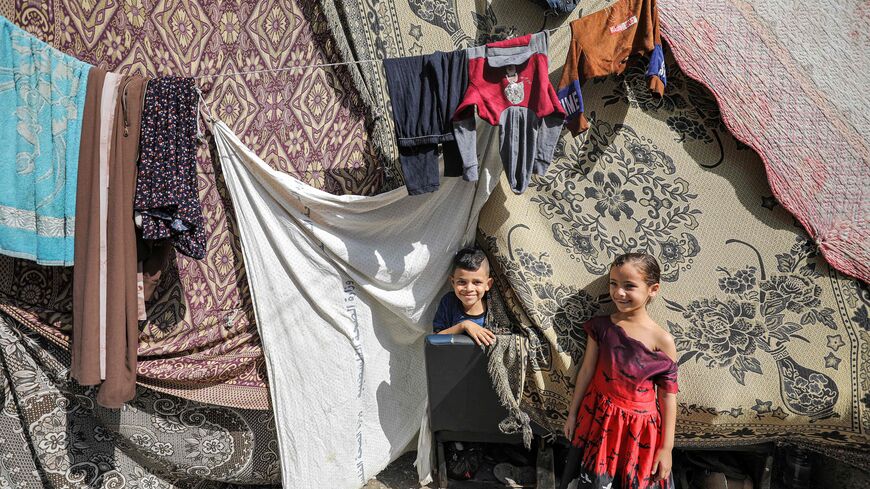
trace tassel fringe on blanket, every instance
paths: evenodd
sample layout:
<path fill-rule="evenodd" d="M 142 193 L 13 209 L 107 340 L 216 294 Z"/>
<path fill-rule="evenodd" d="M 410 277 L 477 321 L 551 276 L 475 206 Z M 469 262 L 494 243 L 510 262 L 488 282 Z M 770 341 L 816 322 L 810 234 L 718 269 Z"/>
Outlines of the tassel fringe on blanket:
<path fill-rule="evenodd" d="M 506 310 L 501 294 L 495 286 L 489 291 L 486 324 L 496 335 L 496 342 L 486 350 L 488 358 L 487 369 L 500 402 L 508 412 L 508 417 L 499 423 L 500 430 L 506 434 L 522 433 L 525 447 L 530 449 L 532 434 L 529 415 L 521 410 L 520 403 L 522 398 L 528 357 L 528 340 L 524 335 L 512 333 L 512 321 Z"/>

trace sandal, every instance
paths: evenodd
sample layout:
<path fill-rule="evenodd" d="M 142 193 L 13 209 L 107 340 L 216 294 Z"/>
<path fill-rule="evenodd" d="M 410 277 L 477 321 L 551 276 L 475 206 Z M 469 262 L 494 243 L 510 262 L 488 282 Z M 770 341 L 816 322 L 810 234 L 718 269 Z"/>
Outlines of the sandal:
<path fill-rule="evenodd" d="M 508 487 L 515 488 L 531 488 L 536 486 L 536 472 L 534 468 L 529 466 L 517 467 L 508 463 L 499 463 L 493 469 L 494 476 L 503 484 Z"/>

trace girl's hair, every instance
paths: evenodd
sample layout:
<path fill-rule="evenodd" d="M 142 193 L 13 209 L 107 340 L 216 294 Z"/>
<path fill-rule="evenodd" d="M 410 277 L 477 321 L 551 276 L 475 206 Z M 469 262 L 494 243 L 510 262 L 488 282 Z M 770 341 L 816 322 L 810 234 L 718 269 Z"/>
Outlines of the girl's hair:
<path fill-rule="evenodd" d="M 636 266 L 640 271 L 644 277 L 645 282 L 649 287 L 660 282 L 660 267 L 656 259 L 651 255 L 644 253 L 627 253 L 617 257 L 611 264 L 610 269 L 630 263 Z"/>

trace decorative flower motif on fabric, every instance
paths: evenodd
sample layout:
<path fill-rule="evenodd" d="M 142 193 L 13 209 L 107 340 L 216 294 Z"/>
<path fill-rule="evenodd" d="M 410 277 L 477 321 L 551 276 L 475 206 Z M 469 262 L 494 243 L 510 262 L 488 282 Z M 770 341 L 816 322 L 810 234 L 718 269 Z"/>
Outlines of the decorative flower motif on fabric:
<path fill-rule="evenodd" d="M 131 40 L 129 30 L 121 33 L 108 32 L 107 37 L 108 46 L 105 55 L 113 61 L 118 61 L 123 57 L 126 46 L 130 46 Z"/>
<path fill-rule="evenodd" d="M 29 427 L 32 443 L 41 450 L 42 454 L 40 458 L 43 466 L 46 471 L 57 473 L 64 473 L 70 466 L 67 450 L 69 443 L 67 432 L 66 414 L 62 409 L 58 408 L 43 416 Z"/>
<path fill-rule="evenodd" d="M 676 133 L 676 140 L 683 143 L 696 142 L 707 144 L 715 144 L 719 157 L 713 162 L 698 162 L 701 167 L 711 168 L 720 165 L 724 160 L 724 152 L 721 134 L 727 133 L 727 129 L 722 121 L 717 102 L 708 89 L 701 84 L 687 77 L 673 60 L 669 57 L 667 66 L 668 84 L 663 97 L 658 97 L 649 90 L 646 69 L 648 65 L 648 57 L 643 57 L 627 68 L 622 77 L 623 83 L 616 84 L 612 93 L 603 97 L 605 107 L 616 103 L 627 104 L 645 111 L 656 112 L 668 115 L 665 121 L 669 128 Z M 747 149 L 741 142 L 735 141 L 736 149 Z M 604 83 L 604 79 L 597 79 L 592 83 Z"/>
<path fill-rule="evenodd" d="M 680 240 L 674 236 L 669 237 L 666 241 L 659 243 L 660 249 L 659 258 L 666 274 L 670 274 L 669 270 L 674 270 L 691 263 L 690 258 L 696 256 L 700 250 L 700 246 L 694 235 L 687 233 L 682 233 Z"/>
<path fill-rule="evenodd" d="M 103 441 L 108 442 L 115 442 L 115 435 L 112 431 L 107 429 L 103 426 L 96 426 L 93 431 L 94 435 L 94 440 L 99 442 Z"/>
<path fill-rule="evenodd" d="M 224 242 L 216 251 L 212 257 L 214 268 L 223 276 L 228 276 L 233 271 L 235 266 L 234 255 L 230 243 Z"/>
<path fill-rule="evenodd" d="M 288 19 L 286 14 L 279 6 L 275 5 L 268 13 L 265 19 L 264 26 L 266 30 L 265 34 L 268 36 L 273 45 L 277 45 L 282 37 L 286 35 L 288 28 Z"/>
<path fill-rule="evenodd" d="M 229 448 L 233 446 L 228 433 L 216 430 L 212 431 L 201 428 L 191 429 L 191 434 L 184 438 L 186 446 L 185 451 L 185 457 L 196 459 L 201 464 L 210 469 L 215 467 L 225 462 L 231 455 Z"/>
<path fill-rule="evenodd" d="M 134 27 L 138 29 L 144 25 L 146 16 L 146 11 L 143 4 L 143 0 L 128 0 L 122 4 L 128 21 Z"/>
<path fill-rule="evenodd" d="M 89 460 L 75 463 L 70 466 L 67 476 L 68 480 L 74 480 L 80 483 L 85 487 L 94 487 L 98 485 L 102 487 L 122 487 L 125 479 L 118 471 L 114 457 L 104 453 L 100 453 L 92 456 Z"/>
<path fill-rule="evenodd" d="M 173 447 L 170 443 L 154 442 L 150 448 L 152 453 L 158 456 L 169 456 L 173 455 L 174 451 Z"/>
<path fill-rule="evenodd" d="M 491 3 L 487 2 L 484 13 L 472 12 L 472 18 L 478 34 L 474 44 L 479 46 L 502 40 L 518 37 L 518 29 L 512 25 L 499 25 L 496 13 L 492 7 Z"/>
<path fill-rule="evenodd" d="M 595 209 L 603 218 L 607 212 L 614 220 L 618 221 L 621 215 L 625 214 L 626 217 L 631 218 L 634 212 L 628 202 L 638 202 L 632 190 L 622 189 L 622 183 L 620 179 L 615 173 L 608 172 L 606 181 L 603 172 L 598 171 L 593 174 L 592 180 L 594 187 L 586 187 L 585 192 L 585 197 L 593 199 L 597 201 L 594 206 Z"/>
<path fill-rule="evenodd" d="M 183 8 L 179 8 L 172 16 L 170 20 L 172 24 L 173 30 L 181 47 L 186 48 L 192 41 L 195 35 L 193 24 L 190 19 L 188 13 Z"/>
<path fill-rule="evenodd" d="M 729 294 L 740 294 L 755 287 L 756 281 L 756 267 L 748 267 L 748 268 L 738 270 L 732 274 L 726 271 L 724 276 L 720 278 L 718 282 L 720 289 Z"/>
<path fill-rule="evenodd" d="M 801 313 L 809 309 L 815 308 L 821 304 L 819 297 L 821 293 L 821 287 L 805 277 L 798 275 L 774 275 L 760 285 L 760 290 L 766 293 L 767 300 L 762 306 L 762 314 L 768 315 L 780 313 L 787 310 L 797 313 Z"/>
<path fill-rule="evenodd" d="M 709 368 L 739 366 L 732 370 L 732 374 L 742 385 L 745 370 L 761 373 L 760 365 L 754 357 L 757 346 L 757 338 L 764 330 L 755 320 L 756 311 L 751 304 L 734 300 L 702 299 L 690 302 L 685 309 L 684 316 L 692 325 L 684 329 L 678 328 L 682 342 L 677 346 L 680 351 L 688 350 L 698 352 L 698 360 L 704 360 Z"/>
<path fill-rule="evenodd" d="M 583 323 L 592 318 L 599 309 L 599 302 L 584 290 L 562 285 L 555 287 L 550 283 L 534 287 L 540 300 L 540 315 L 551 318 L 550 322 L 557 335 L 557 343 L 561 351 L 570 354 L 574 365 L 581 361 L 586 342 L 585 334 L 582 328 Z"/>
<path fill-rule="evenodd" d="M 28 304 L 37 305 L 42 304 L 44 298 L 45 288 L 43 284 L 37 283 L 28 283 L 20 288 L 18 297 Z"/>
<path fill-rule="evenodd" d="M 552 276 L 553 272 L 552 266 L 546 260 L 549 254 L 545 253 L 542 253 L 537 257 L 518 248 L 516 252 L 519 257 L 520 264 L 525 269 L 529 271 L 537 277 L 544 278 Z"/>
<path fill-rule="evenodd" d="M 417 17 L 426 22 L 432 25 L 443 29 L 451 38 L 455 47 L 467 47 L 470 43 L 471 39 L 465 34 L 460 25 L 457 14 L 455 0 L 408 0 L 408 5 Z"/>
<path fill-rule="evenodd" d="M 332 102 L 330 90 L 328 88 L 324 79 L 318 77 L 316 79 L 305 97 L 306 104 L 313 115 L 319 119 L 327 110 L 331 102 Z"/>
<path fill-rule="evenodd" d="M 212 297 L 209 292 L 208 288 L 208 284 L 205 280 L 193 283 L 187 296 L 191 306 L 197 308 L 205 305 L 208 300 Z"/>
<path fill-rule="evenodd" d="M 852 319 L 854 321 L 862 328 L 866 331 L 870 332 L 870 314 L 868 314 L 868 308 L 866 305 L 862 305 L 856 312 Z"/>
<path fill-rule="evenodd" d="M 234 44 L 238 39 L 241 32 L 241 24 L 237 13 L 233 11 L 227 11 L 222 14 L 219 24 L 221 36 L 224 42 L 230 44 Z"/>
<path fill-rule="evenodd" d="M 662 169 L 668 174 L 673 174 L 676 170 L 672 160 L 663 152 L 659 150 L 652 143 L 648 143 L 643 138 L 638 140 L 631 140 L 626 142 L 626 148 L 636 164 L 640 164 L 652 169 L 658 165 L 662 165 Z"/>
<path fill-rule="evenodd" d="M 128 482 L 129 487 L 133 489 L 161 489 L 162 485 L 160 481 L 155 475 L 147 473 L 139 468 L 133 470 L 132 478 Z"/>
<path fill-rule="evenodd" d="M 501 253 L 494 237 L 484 235 L 484 244 L 489 253 L 495 260 L 501 274 L 507 278 L 512 290 L 519 298 L 522 303 L 521 307 L 538 326 L 530 329 L 530 333 L 541 336 L 534 341 L 530 340 L 530 353 L 534 367 L 538 370 L 548 370 L 552 362 L 549 348 L 550 342 L 542 335 L 545 330 L 553 329 L 556 334 L 556 341 L 559 351 L 568 354 L 575 363 L 580 361 L 585 347 L 585 334 L 582 328 L 583 323 L 594 316 L 599 309 L 599 299 L 590 296 L 586 290 L 568 285 L 551 283 L 553 271 L 549 255 L 545 253 L 535 255 L 520 248 L 509 249 L 507 258 Z M 509 248 L 513 233 L 521 229 L 528 229 L 523 225 L 516 225 L 508 232 L 508 244 Z"/>
<path fill-rule="evenodd" d="M 681 313 L 688 324 L 668 321 L 669 331 L 673 334 L 682 364 L 692 359 L 704 362 L 709 369 L 727 367 L 734 380 L 744 385 L 747 373 L 763 374 L 761 363 L 756 357 L 757 350 L 768 352 L 776 362 L 780 378 L 785 408 L 792 412 L 815 420 L 839 416 L 833 409 L 839 396 L 839 389 L 829 376 L 798 364 L 787 351 L 787 344 L 794 339 L 810 342 L 798 333 L 806 327 L 816 325 L 836 330 L 833 308 L 821 307 L 821 288 L 816 282 L 822 275 L 816 270 L 818 253 L 806 237 L 799 237 L 788 253 L 776 254 L 778 275 L 768 275 L 759 251 L 748 243 L 736 239 L 728 240 L 725 244 L 742 244 L 754 251 L 759 261 L 758 266 L 747 266 L 737 270 L 719 267 L 718 287 L 728 298 L 708 298 L 693 300 L 685 306 L 665 298 L 668 309 Z M 828 368 L 838 370 L 840 359 L 829 352 L 823 363 Z M 839 349 L 839 335 L 828 336 L 828 345 Z"/>
<path fill-rule="evenodd" d="M 134 433 L 129 437 L 129 441 L 134 444 L 138 446 L 143 448 L 147 448 L 151 447 L 153 441 L 151 436 L 147 434 L 143 433 Z"/>
<path fill-rule="evenodd" d="M 504 91 L 505 98 L 512 104 L 516 105 L 521 103 L 525 97 L 524 83 L 522 81 L 516 82 L 511 81 L 505 86 Z"/>
<path fill-rule="evenodd" d="M 582 256 L 592 258 L 597 253 L 592 242 L 592 240 L 589 235 L 582 235 L 576 232 L 572 232 L 569 239 L 575 250 L 581 254 Z"/>
<path fill-rule="evenodd" d="M 683 93 L 686 85 L 685 76 L 676 63 L 666 64 L 668 85 L 662 98 L 653 94 L 649 89 L 646 71 L 648 64 L 648 57 L 642 57 L 628 67 L 620 77 L 623 83 L 614 84 L 614 89 L 612 93 L 603 97 L 604 106 L 620 103 L 646 111 L 660 111 L 670 113 L 681 111 L 688 108 L 686 97 Z M 592 79 L 592 83 L 605 83 L 607 78 Z"/>
<path fill-rule="evenodd" d="M 175 72 L 176 69 L 174 60 L 167 49 L 161 49 L 154 52 L 154 63 L 157 73 L 162 76 L 172 76 Z"/>
<path fill-rule="evenodd" d="M 679 134 L 678 142 L 683 142 L 689 140 L 712 141 L 712 139 L 707 132 L 706 128 L 695 120 L 681 115 L 677 116 L 672 116 L 667 118 L 666 123 L 671 129 Z"/>
<path fill-rule="evenodd" d="M 65 165 L 61 164 L 48 169 L 37 163 L 48 154 L 42 144 L 46 141 L 45 133 L 50 132 L 49 140 L 53 146 L 52 154 L 61 155 L 66 154 L 67 140 L 67 129 L 77 113 L 75 95 L 79 89 L 79 78 L 74 72 L 73 66 L 58 58 L 52 46 L 32 44 L 28 34 L 13 30 L 11 49 L 22 56 L 20 65 L 16 66 L 16 82 L 5 82 L 0 85 L 0 94 L 14 89 L 18 95 L 18 107 L 15 112 L 16 130 L 19 137 L 19 146 L 16 155 L 16 175 L 26 176 L 38 171 L 48 171 L 39 175 L 38 179 L 47 191 L 35 204 L 36 209 L 51 204 L 60 193 L 65 181 Z M 64 87 L 64 91 L 53 95 L 52 86 Z M 43 122 L 51 120 L 51 127 L 44 127 Z M 36 228 L 27 230 L 36 232 Z"/>
<path fill-rule="evenodd" d="M 40 440 L 37 446 L 46 453 L 52 454 L 67 448 L 67 434 L 63 432 L 54 432 L 50 433 L 46 433 L 44 438 Z"/>
<path fill-rule="evenodd" d="M 545 178 L 533 178 L 532 187 L 539 193 L 530 199 L 539 205 L 539 213 L 554 221 L 551 228 L 554 237 L 566 250 L 572 258 L 582 263 L 591 274 L 603 274 L 614 257 L 625 252 L 644 251 L 660 258 L 662 263 L 662 281 L 675 281 L 682 270 L 690 269 L 702 247 L 692 232 L 696 229 L 701 211 L 693 207 L 697 194 L 689 192 L 689 185 L 684 179 L 673 176 L 676 170 L 672 159 L 625 124 L 612 125 L 593 116 L 593 123 L 585 142 L 572 144 L 571 150 L 558 152 Z"/>

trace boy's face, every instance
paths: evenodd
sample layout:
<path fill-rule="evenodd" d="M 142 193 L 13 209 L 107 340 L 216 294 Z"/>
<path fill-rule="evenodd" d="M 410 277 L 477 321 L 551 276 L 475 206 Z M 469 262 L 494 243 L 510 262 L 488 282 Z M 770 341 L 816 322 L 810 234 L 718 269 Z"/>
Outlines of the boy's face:
<path fill-rule="evenodd" d="M 476 271 L 472 271 L 459 268 L 455 268 L 451 277 L 451 282 L 455 294 L 462 303 L 466 312 L 483 299 L 485 293 L 491 288 L 493 281 L 489 276 L 487 263 L 483 263 Z"/>

